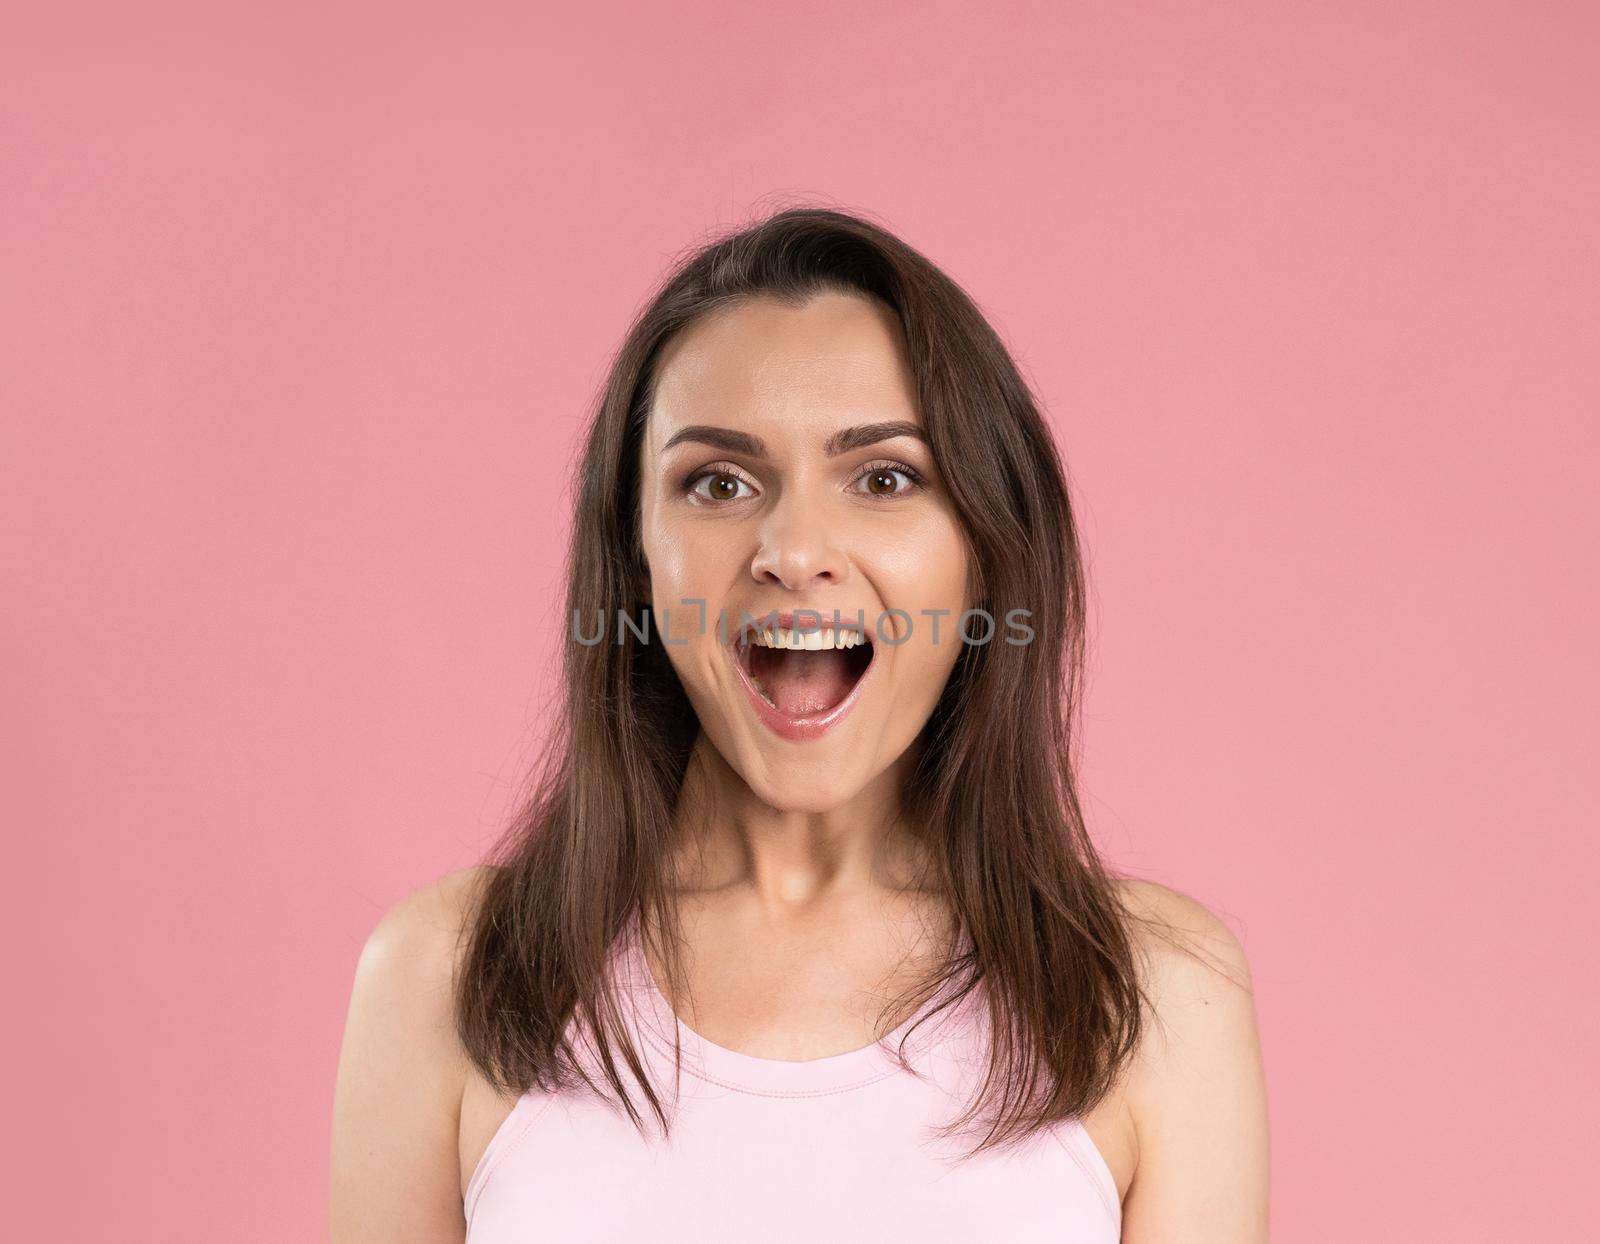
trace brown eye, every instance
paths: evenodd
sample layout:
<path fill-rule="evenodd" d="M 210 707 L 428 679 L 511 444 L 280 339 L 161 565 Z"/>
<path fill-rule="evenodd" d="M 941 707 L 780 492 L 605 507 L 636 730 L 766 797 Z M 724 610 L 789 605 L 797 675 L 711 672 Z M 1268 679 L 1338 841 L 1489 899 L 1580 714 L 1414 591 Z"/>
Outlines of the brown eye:
<path fill-rule="evenodd" d="M 688 485 L 688 491 L 701 502 L 724 503 L 741 499 L 740 488 L 746 488 L 752 496 L 754 492 L 743 478 L 724 471 L 707 471 L 693 478 Z"/>
<path fill-rule="evenodd" d="M 907 466 L 883 464 L 869 467 L 854 480 L 854 488 L 876 498 L 889 499 L 901 498 L 923 487 L 922 477 Z"/>

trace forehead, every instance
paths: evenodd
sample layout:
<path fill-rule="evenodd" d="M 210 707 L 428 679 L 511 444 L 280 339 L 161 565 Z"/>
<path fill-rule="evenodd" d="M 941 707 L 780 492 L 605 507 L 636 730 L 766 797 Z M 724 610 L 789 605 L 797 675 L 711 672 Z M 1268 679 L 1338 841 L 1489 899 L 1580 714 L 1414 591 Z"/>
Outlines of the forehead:
<path fill-rule="evenodd" d="M 872 414 L 917 421 L 914 385 L 898 320 L 890 309 L 870 298 L 828 292 L 797 308 L 769 298 L 748 299 L 698 320 L 670 343 L 658 363 L 648 439 L 657 443 L 683 423 L 726 422 L 731 426 L 759 421 L 802 420 L 811 426 Z"/>

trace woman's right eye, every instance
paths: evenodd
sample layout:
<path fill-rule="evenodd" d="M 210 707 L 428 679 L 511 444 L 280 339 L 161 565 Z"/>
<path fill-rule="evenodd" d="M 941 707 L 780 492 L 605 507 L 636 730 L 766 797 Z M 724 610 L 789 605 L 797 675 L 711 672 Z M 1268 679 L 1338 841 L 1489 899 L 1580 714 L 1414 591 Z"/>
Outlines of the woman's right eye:
<path fill-rule="evenodd" d="M 739 476 L 725 470 L 714 470 L 700 473 L 687 482 L 687 491 L 699 501 L 716 504 L 739 500 L 755 494 L 750 484 Z M 745 489 L 743 494 L 738 490 Z"/>

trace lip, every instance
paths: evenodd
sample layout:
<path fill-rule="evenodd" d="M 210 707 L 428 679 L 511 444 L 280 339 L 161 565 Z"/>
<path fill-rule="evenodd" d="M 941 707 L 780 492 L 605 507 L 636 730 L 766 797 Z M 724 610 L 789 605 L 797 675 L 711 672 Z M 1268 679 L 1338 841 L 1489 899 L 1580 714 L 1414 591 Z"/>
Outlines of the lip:
<path fill-rule="evenodd" d="M 793 716 L 783 713 L 768 701 L 753 684 L 738 651 L 750 632 L 761 628 L 752 622 L 742 626 L 727 646 L 728 657 L 757 718 L 776 735 L 791 742 L 807 742 L 819 738 L 845 718 L 860 698 L 877 665 L 877 654 L 874 646 L 870 661 L 844 699 L 824 712 L 806 716 Z M 812 624 L 811 618 L 822 611 L 801 609 L 800 613 L 807 615 L 807 621 L 798 628 L 804 633 L 838 630 L 864 633 L 859 625 L 842 620 L 837 625 L 825 617 L 819 627 Z M 774 611 L 778 619 L 777 625 L 789 629 L 795 629 L 794 611 Z M 766 625 L 774 613 L 759 615 L 757 621 Z"/>
<path fill-rule="evenodd" d="M 757 630 L 766 629 L 773 624 L 771 619 L 776 618 L 775 626 L 785 629 L 798 629 L 807 634 L 828 631 L 852 631 L 865 637 L 863 625 L 843 617 L 831 620 L 827 611 L 803 608 L 798 610 L 775 610 L 752 615 L 750 619 L 742 624 L 730 641 L 730 646 L 736 646 Z M 797 613 L 806 615 L 806 620 L 797 626 L 795 619 Z M 866 610 L 857 610 L 864 618 Z"/>

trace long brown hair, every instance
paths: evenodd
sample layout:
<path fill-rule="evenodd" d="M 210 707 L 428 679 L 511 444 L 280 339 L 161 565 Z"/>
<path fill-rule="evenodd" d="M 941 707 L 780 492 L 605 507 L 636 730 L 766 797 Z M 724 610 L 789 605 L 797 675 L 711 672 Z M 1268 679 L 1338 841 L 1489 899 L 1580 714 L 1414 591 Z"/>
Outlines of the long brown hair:
<path fill-rule="evenodd" d="M 1086 1112 L 1106 1096 L 1137 1046 L 1147 1010 L 1126 909 L 1085 828 L 1074 781 L 1085 628 L 1084 574 L 1064 469 L 1035 399 L 1000 339 L 964 291 L 926 258 L 877 223 L 830 209 L 789 208 L 703 245 L 681 260 L 634 322 L 612 364 L 585 439 L 567 570 L 566 619 L 634 617 L 646 635 L 638 459 L 662 347 L 706 313 L 758 295 L 798 306 L 817 293 L 841 291 L 878 299 L 899 317 L 927 437 L 978 568 L 978 606 L 997 619 L 1025 609 L 1032 642 L 966 644 L 923 733 L 901 803 L 907 824 L 924 827 L 942 899 L 967 935 L 923 986 L 892 1008 L 907 1018 L 938 993 L 943 1011 L 982 983 L 990 1020 L 990 1063 L 979 1094 L 951 1130 L 983 1115 L 991 1120 L 976 1153 Z M 456 993 L 456 1024 L 468 1055 L 490 1083 L 504 1093 L 585 1085 L 613 1099 L 643 1128 L 621 1068 L 636 1081 L 665 1134 L 671 1124 L 625 1028 L 606 963 L 630 918 L 645 912 L 667 934 L 662 949 L 669 980 L 677 979 L 677 911 L 670 879 L 673 815 L 699 725 L 660 643 L 577 643 L 564 643 L 564 703 L 527 802 L 496 847 L 467 927 Z M 598 1082 L 567 1037 L 577 1017 L 598 1060 Z"/>

